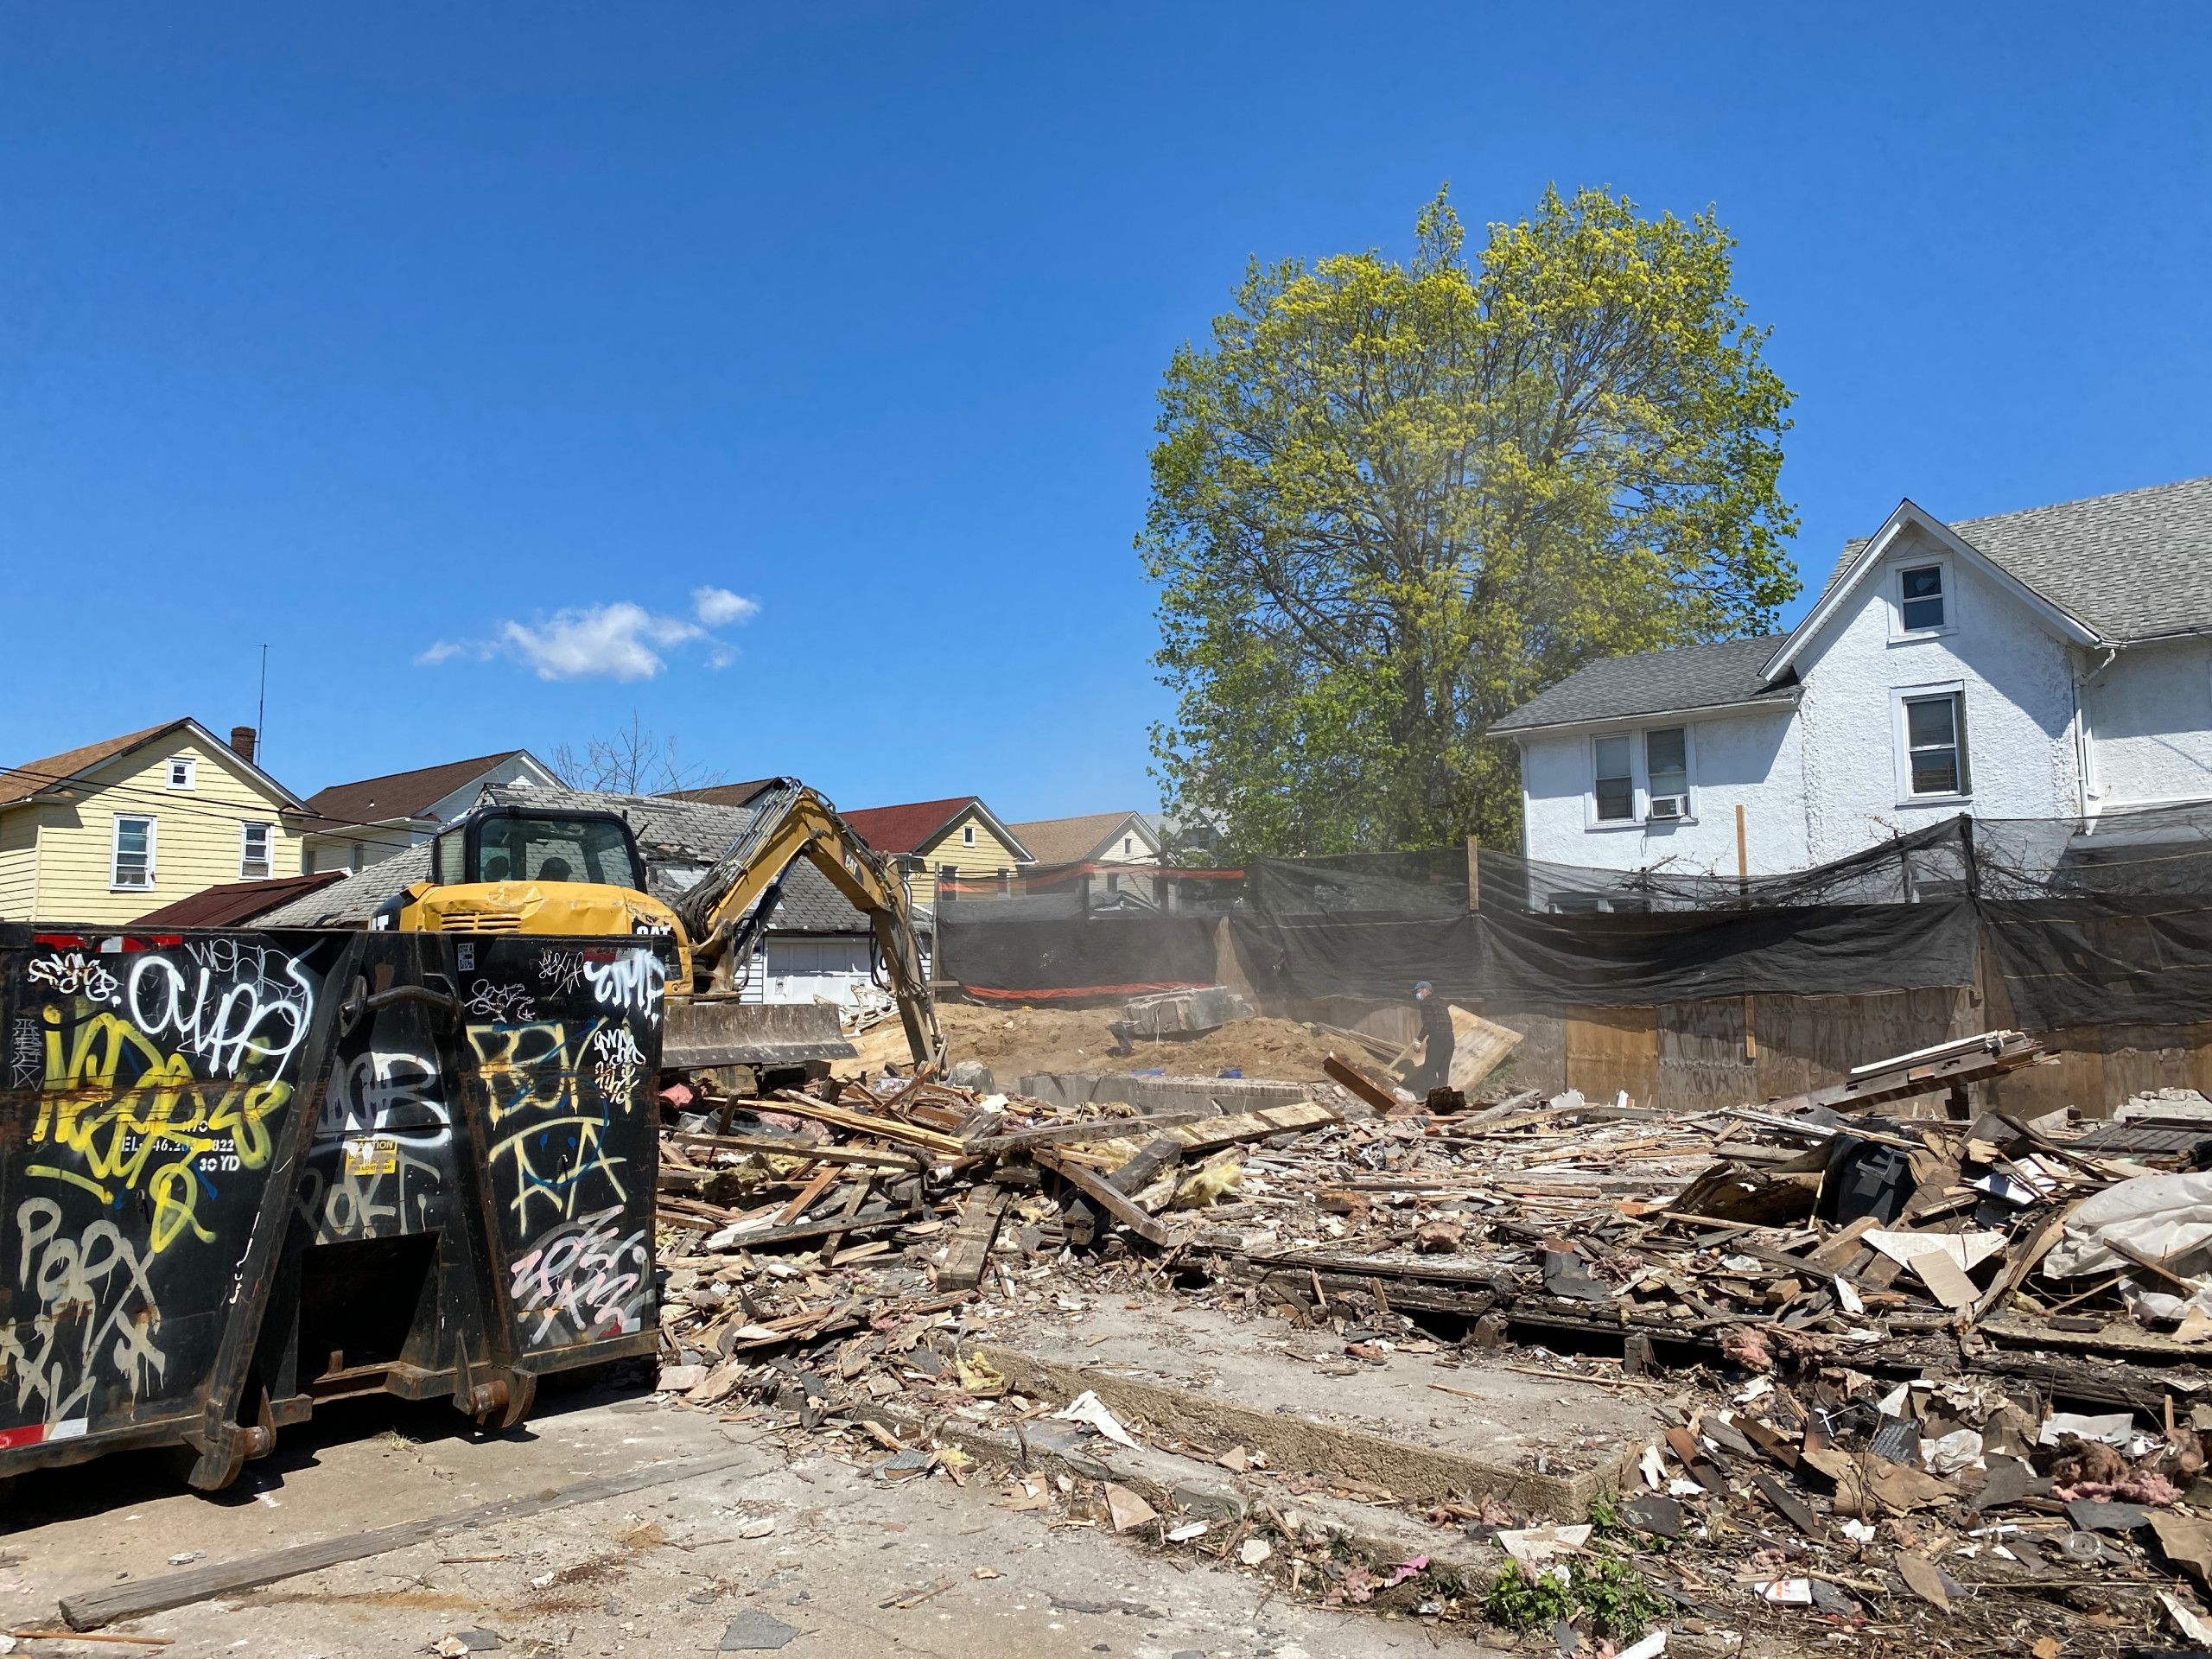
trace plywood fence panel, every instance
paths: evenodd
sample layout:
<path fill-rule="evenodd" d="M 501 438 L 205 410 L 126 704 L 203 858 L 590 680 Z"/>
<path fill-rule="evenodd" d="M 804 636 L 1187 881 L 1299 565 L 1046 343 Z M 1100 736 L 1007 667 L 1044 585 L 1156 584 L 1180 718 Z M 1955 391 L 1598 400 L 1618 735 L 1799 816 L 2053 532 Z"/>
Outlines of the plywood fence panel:
<path fill-rule="evenodd" d="M 1745 997 L 1731 997 L 1662 1004 L 1657 1008 L 1660 1103 L 1670 1110 L 1696 1110 L 1750 1103 L 1758 1099 L 1756 1065 L 1745 1053 Z"/>
<path fill-rule="evenodd" d="M 1567 1085 L 1592 1101 L 1610 1101 L 1624 1090 L 1638 1104 L 1649 1104 L 1658 1100 L 1660 1084 L 1657 1007 L 1570 1007 L 1565 1010 Z"/>
<path fill-rule="evenodd" d="M 1540 1088 L 1548 1097 L 1568 1088 L 1565 1019 L 1558 1008 L 1488 999 L 1476 1007 L 1488 1020 L 1522 1033 L 1524 1039 L 1489 1081 L 1488 1092 Z"/>

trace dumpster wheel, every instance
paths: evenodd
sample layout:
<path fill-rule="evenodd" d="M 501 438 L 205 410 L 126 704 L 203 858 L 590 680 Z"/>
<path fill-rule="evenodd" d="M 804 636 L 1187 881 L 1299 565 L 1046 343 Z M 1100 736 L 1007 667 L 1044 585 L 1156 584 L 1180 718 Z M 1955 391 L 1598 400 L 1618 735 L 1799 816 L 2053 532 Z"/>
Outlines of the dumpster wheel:
<path fill-rule="evenodd" d="M 512 1429 L 524 1421 L 533 1406 L 537 1378 L 533 1373 L 507 1371 L 473 1386 L 466 1396 L 455 1395 L 455 1405 L 472 1416 L 480 1427 L 499 1430 Z"/>

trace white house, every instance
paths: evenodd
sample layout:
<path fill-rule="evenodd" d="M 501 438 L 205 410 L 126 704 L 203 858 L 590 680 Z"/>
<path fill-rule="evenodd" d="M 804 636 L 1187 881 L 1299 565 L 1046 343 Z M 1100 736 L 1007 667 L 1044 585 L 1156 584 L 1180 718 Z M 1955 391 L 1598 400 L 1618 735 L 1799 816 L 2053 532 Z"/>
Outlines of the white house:
<path fill-rule="evenodd" d="M 1962 811 L 1984 818 L 2080 817 L 2212 798 L 2212 477 L 1951 524 L 1904 500 L 1874 537 L 1847 544 L 1819 602 L 1791 633 L 1607 659 L 1586 666 L 1491 727 L 1521 749 L 1526 855 L 1562 864 L 1737 875 L 1778 873 L 1832 860 Z"/>

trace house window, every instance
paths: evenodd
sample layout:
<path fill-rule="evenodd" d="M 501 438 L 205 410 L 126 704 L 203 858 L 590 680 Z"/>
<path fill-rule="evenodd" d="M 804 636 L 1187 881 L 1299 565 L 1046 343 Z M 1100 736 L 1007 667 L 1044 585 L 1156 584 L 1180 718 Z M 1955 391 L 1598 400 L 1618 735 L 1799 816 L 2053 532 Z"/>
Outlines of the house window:
<path fill-rule="evenodd" d="M 188 791 L 194 789 L 196 782 L 196 760 L 187 757 L 170 758 L 167 763 L 167 786 L 171 790 Z"/>
<path fill-rule="evenodd" d="M 1955 691 L 1936 696 L 1904 698 L 1904 704 L 1910 795 L 1916 796 L 1962 796 L 1971 791 L 1966 751 L 1963 692 Z"/>
<path fill-rule="evenodd" d="M 264 823 L 243 823 L 241 826 L 241 853 L 239 877 L 242 880 L 267 879 L 272 874 L 271 856 L 273 825 Z"/>
<path fill-rule="evenodd" d="M 157 820 L 152 817 L 116 815 L 113 821 L 111 887 L 117 890 L 146 890 L 154 885 Z"/>
<path fill-rule="evenodd" d="M 1900 615 L 1902 629 L 1909 632 L 1939 631 L 1947 626 L 1943 568 L 1939 565 L 1908 568 L 1900 572 Z"/>
<path fill-rule="evenodd" d="M 1672 728 L 1646 732 L 1645 736 L 1649 804 L 1647 816 L 1652 819 L 1679 819 L 1689 817 L 1686 728 Z"/>
<path fill-rule="evenodd" d="M 1133 850 L 1134 840 L 1133 836 L 1125 836 L 1123 845 L 1123 854 L 1126 858 L 1133 855 Z"/>
<path fill-rule="evenodd" d="M 972 823 L 963 826 L 962 836 L 963 846 L 972 847 L 976 845 L 976 828 Z"/>
<path fill-rule="evenodd" d="M 302 849 L 302 875 L 310 875 L 316 873 L 316 849 L 311 845 Z"/>
<path fill-rule="evenodd" d="M 1631 765 L 1631 739 L 1626 735 L 1599 737 L 1594 743 L 1596 817 L 1601 823 L 1633 821 L 1635 815 L 1635 790 Z"/>

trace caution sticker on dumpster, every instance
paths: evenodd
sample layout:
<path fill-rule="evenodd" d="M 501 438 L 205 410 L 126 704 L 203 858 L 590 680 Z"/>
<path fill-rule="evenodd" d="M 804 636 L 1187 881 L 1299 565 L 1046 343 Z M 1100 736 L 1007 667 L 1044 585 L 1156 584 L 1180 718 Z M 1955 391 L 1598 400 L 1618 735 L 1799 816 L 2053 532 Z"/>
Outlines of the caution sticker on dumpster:
<path fill-rule="evenodd" d="M 394 1173 L 397 1166 L 397 1144 L 395 1139 L 385 1137 L 348 1138 L 344 1143 L 345 1172 L 349 1176 L 382 1175 Z"/>

